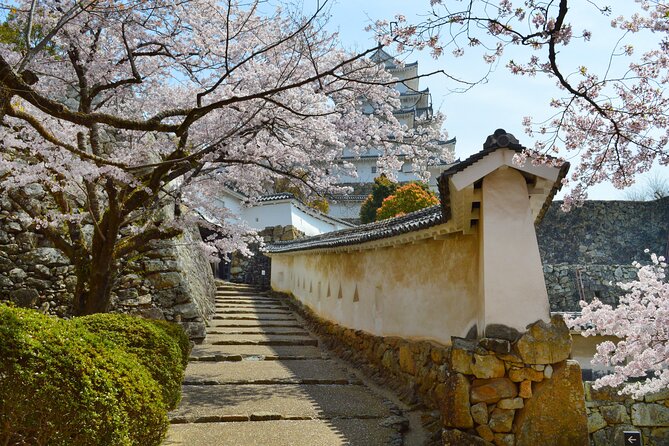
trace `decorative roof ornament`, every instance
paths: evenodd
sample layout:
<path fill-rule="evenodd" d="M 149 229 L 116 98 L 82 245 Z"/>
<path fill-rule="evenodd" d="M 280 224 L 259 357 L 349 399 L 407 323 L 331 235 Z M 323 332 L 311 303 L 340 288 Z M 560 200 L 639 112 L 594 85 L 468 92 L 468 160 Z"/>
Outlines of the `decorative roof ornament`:
<path fill-rule="evenodd" d="M 518 139 L 513 135 L 500 128 L 496 130 L 492 135 L 489 135 L 483 145 L 483 149 L 502 148 L 514 148 L 514 146 L 520 146 Z"/>

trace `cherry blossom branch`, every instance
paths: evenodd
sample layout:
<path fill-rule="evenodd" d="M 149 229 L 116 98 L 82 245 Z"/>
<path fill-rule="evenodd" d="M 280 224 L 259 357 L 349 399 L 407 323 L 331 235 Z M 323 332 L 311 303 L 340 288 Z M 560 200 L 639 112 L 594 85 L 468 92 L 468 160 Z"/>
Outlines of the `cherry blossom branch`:
<path fill-rule="evenodd" d="M 113 166 L 121 168 L 127 168 L 126 164 L 116 162 L 82 151 L 71 145 L 59 140 L 51 133 L 33 116 L 27 113 L 17 110 L 10 105 L 6 109 L 7 115 L 20 119 L 26 122 L 32 127 L 47 141 L 57 146 L 61 147 L 82 158 L 101 164 Z"/>

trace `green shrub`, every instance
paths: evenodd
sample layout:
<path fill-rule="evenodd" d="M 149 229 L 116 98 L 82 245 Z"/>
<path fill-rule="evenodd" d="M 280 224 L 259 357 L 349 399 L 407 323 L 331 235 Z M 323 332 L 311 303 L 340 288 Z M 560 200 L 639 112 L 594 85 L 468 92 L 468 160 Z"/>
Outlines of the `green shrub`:
<path fill-rule="evenodd" d="M 167 333 L 178 343 L 181 353 L 181 363 L 184 368 L 187 366 L 189 359 L 192 345 L 188 336 L 184 330 L 180 325 L 166 321 L 154 320 L 151 322 Z"/>
<path fill-rule="evenodd" d="M 162 321 L 154 321 L 121 314 L 95 314 L 74 319 L 74 323 L 82 326 L 121 347 L 126 351 L 135 355 L 162 387 L 163 399 L 169 410 L 177 407 L 181 394 L 181 386 L 184 376 L 184 369 L 188 359 L 190 344 L 189 340 L 180 326 Z"/>
<path fill-rule="evenodd" d="M 0 305 L 0 444 L 23 445 L 77 446 L 102 445 L 125 446 L 138 445 L 147 446 L 160 444 L 168 426 L 166 407 L 160 386 L 134 354 L 125 351 L 111 341 L 86 329 L 84 324 L 49 317 L 32 310 L 21 309 Z"/>

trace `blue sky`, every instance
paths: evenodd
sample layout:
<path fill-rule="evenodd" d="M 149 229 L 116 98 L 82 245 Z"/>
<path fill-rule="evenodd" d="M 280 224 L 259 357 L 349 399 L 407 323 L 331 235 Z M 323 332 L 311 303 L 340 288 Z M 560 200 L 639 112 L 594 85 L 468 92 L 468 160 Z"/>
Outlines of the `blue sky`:
<path fill-rule="evenodd" d="M 430 87 L 434 107 L 446 115 L 445 129 L 451 137 L 457 137 L 456 156 L 463 159 L 480 150 L 486 136 L 498 128 L 503 128 L 517 137 L 521 143 L 529 147 L 533 145 L 533 141 L 522 131 L 521 122 L 524 116 L 547 118 L 554 112 L 548 105 L 552 96 L 560 94 L 553 81 L 541 76 L 530 78 L 511 75 L 501 63 L 495 70 L 487 84 L 480 85 L 465 93 L 451 93 L 446 79 L 440 74 L 421 80 L 421 87 Z M 382 18 L 390 20 L 398 13 L 405 15 L 409 20 L 417 20 L 428 11 L 429 0 L 337 0 L 331 7 L 330 31 L 338 31 L 345 46 L 360 50 L 373 46 L 375 42 L 370 34 L 362 30 L 371 20 Z M 593 32 L 593 39 L 586 45 L 573 44 L 568 49 L 569 53 L 562 54 L 562 69 L 566 72 L 575 71 L 585 61 L 589 68 L 603 73 L 608 64 L 609 56 L 617 38 L 608 25 L 610 18 L 602 17 L 585 2 L 577 1 L 571 8 L 572 22 L 575 34 L 584 28 Z M 445 57 L 435 60 L 426 52 L 415 52 L 406 56 L 407 63 L 418 59 L 421 73 L 447 68 L 469 78 L 477 78 L 485 67 L 478 58 L 461 58 Z M 625 193 L 607 184 L 590 189 L 590 199 L 625 199 Z M 669 177 L 669 168 L 657 168 L 637 182 L 642 185 L 648 175 Z M 637 37 L 632 43 L 639 49 L 645 43 Z M 516 59 L 521 60 L 527 59 L 527 53 L 516 53 Z M 577 162 L 577 158 L 571 158 L 572 165 Z M 506 54 L 513 58 L 515 54 L 511 52 Z M 614 9 L 614 14 L 622 13 Z"/>

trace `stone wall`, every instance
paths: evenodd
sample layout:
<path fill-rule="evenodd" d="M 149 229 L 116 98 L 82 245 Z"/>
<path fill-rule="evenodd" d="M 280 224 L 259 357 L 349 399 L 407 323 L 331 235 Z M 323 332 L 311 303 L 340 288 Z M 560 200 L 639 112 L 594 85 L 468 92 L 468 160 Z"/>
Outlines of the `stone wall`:
<path fill-rule="evenodd" d="M 276 292 L 304 317 L 309 325 L 335 353 L 353 362 L 381 382 L 394 388 L 407 403 L 419 403 L 440 413 L 440 423 L 437 430 L 443 445 L 520 446 L 584 446 L 588 444 L 586 415 L 580 369 L 577 363 L 567 359 L 571 348 L 571 339 L 568 329 L 560 317 L 554 317 L 550 323 L 538 322 L 514 340 L 485 338 L 478 341 L 454 337 L 451 347 L 433 342 L 375 336 L 363 331 L 346 328 L 321 318 L 292 296 Z"/>
<path fill-rule="evenodd" d="M 585 383 L 586 410 L 588 415 L 588 428 L 592 446 L 623 445 L 623 431 L 636 431 L 641 432 L 644 446 L 669 446 L 669 389 L 659 393 L 645 396 L 643 400 L 634 400 L 623 395 L 618 395 L 617 390 L 607 387 L 597 390 L 593 389 L 591 383 Z"/>
<path fill-rule="evenodd" d="M 253 252 L 253 256 L 249 257 L 243 256 L 236 253 L 232 255 L 230 272 L 231 276 L 230 281 L 237 283 L 241 283 L 254 285 L 262 289 L 269 289 L 271 278 L 271 262 L 270 258 L 263 254 L 261 247 L 257 244 L 250 244 L 249 249 Z M 283 226 L 278 225 L 266 228 L 258 233 L 265 243 L 294 240 L 305 236 L 305 234 L 291 225 Z"/>
<path fill-rule="evenodd" d="M 615 284 L 619 282 L 628 282 L 637 279 L 637 269 L 630 264 L 620 265 L 588 264 L 576 264 L 562 263 L 560 264 L 544 264 L 543 269 L 550 303 L 551 311 L 580 311 L 579 301 L 581 300 L 581 293 L 588 302 L 595 296 L 606 304 L 617 305 L 619 297 L 625 292 Z"/>
<path fill-rule="evenodd" d="M 122 266 L 122 273 L 114 287 L 112 298 L 112 311 L 136 314 L 151 318 L 162 319 L 181 323 L 188 334 L 195 339 L 205 337 L 205 321 L 214 310 L 215 285 L 209 264 L 197 246 L 200 240 L 197 231 L 188 231 L 175 240 L 156 242 L 153 249 L 140 258 Z M 71 316 L 73 297 L 76 281 L 70 261 L 44 237 L 28 230 L 30 220 L 4 197 L 0 197 L 0 300 L 12 301 L 21 306 L 40 309 L 45 312 L 63 317 Z M 33 199 L 40 199 L 43 195 L 38 186 L 28 191 Z"/>
<path fill-rule="evenodd" d="M 606 302 L 615 305 L 623 292 L 615 283 L 636 278 L 635 270 L 631 265 L 633 261 L 648 262 L 644 249 L 666 256 L 669 248 L 669 197 L 648 202 L 614 201 L 586 201 L 583 206 L 566 213 L 560 211 L 561 201 L 554 202 L 536 229 L 548 292 L 552 311 L 578 311 L 582 292 L 586 300 L 597 297 Z"/>

